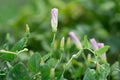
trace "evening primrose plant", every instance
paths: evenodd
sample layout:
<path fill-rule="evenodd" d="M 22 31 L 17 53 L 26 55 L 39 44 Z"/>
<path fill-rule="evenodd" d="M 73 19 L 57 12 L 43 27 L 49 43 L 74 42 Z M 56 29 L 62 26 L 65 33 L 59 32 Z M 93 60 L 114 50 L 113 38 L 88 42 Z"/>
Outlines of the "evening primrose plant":
<path fill-rule="evenodd" d="M 34 52 L 31 50 L 27 49 L 27 45 L 30 35 L 30 30 L 27 24 L 26 27 L 26 31 L 25 36 L 12 47 L 8 47 L 10 46 L 6 43 L 0 50 L 0 80 L 111 80 L 110 75 L 111 77 L 111 70 L 112 72 L 110 65 L 107 61 L 107 57 L 106 55 L 109 48 L 110 47 L 103 44 L 105 43 L 100 43 L 95 40 L 95 38 L 93 38 L 89 40 L 86 35 L 85 37 L 84 35 L 84 39 L 80 41 L 78 37 L 76 36 L 75 32 L 70 31 L 68 34 L 68 37 L 61 37 L 61 41 L 57 40 L 56 36 L 59 37 L 57 32 L 58 22 L 58 10 L 57 8 L 53 8 L 51 11 L 51 22 L 53 37 L 51 43 L 51 48 L 49 52 L 43 55 L 41 55 L 41 52 Z M 74 47 L 75 49 L 75 53 L 71 53 L 71 51 Z M 74 43 L 75 45 L 75 46 L 73 45 Z M 59 42 L 59 46 L 58 44 Z"/>

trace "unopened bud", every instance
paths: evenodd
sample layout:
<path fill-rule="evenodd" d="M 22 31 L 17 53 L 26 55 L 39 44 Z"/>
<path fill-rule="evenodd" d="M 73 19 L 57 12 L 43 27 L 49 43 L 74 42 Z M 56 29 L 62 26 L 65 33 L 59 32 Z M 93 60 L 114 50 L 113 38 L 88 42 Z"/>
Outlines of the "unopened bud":
<path fill-rule="evenodd" d="M 51 68 L 50 72 L 50 76 L 52 79 L 55 75 L 55 69 L 53 68 Z"/>
<path fill-rule="evenodd" d="M 26 25 L 26 32 L 29 33 L 30 31 L 29 25 L 27 23 Z"/>
<path fill-rule="evenodd" d="M 66 43 L 67 48 L 70 48 L 71 42 L 70 37 L 68 37 Z"/>
<path fill-rule="evenodd" d="M 91 44 L 93 49 L 96 50 L 100 49 L 100 48 L 104 47 L 104 43 L 97 43 L 95 39 L 93 38 L 91 39 L 90 40 Z M 107 61 L 106 57 L 106 53 L 103 53 L 101 56 L 102 61 L 106 62 Z"/>
<path fill-rule="evenodd" d="M 87 57 L 88 62 L 91 62 L 91 54 L 88 54 Z"/>
<path fill-rule="evenodd" d="M 57 41 L 55 40 L 53 44 L 53 49 L 56 50 L 57 48 Z"/>
<path fill-rule="evenodd" d="M 99 73 L 100 71 L 100 65 L 101 64 L 97 63 L 96 69 Z"/>
<path fill-rule="evenodd" d="M 98 48 L 99 50 L 98 45 L 95 39 L 93 37 L 91 40 L 90 38 L 90 42 L 92 46 L 92 47 L 94 50 L 98 50 Z"/>
<path fill-rule="evenodd" d="M 40 63 L 41 65 L 45 64 L 43 58 L 41 58 L 41 62 Z"/>
<path fill-rule="evenodd" d="M 82 49 L 82 47 L 81 43 L 78 38 L 75 34 L 74 32 L 70 32 L 69 35 L 72 40 L 75 44 L 78 49 Z"/>
<path fill-rule="evenodd" d="M 63 36 L 60 43 L 60 49 L 64 50 L 65 38 Z"/>
<path fill-rule="evenodd" d="M 52 30 L 53 32 L 57 32 L 58 20 L 58 9 L 57 8 L 53 8 L 51 11 L 51 17 L 52 15 L 51 22 Z"/>
<path fill-rule="evenodd" d="M 92 61 L 90 52 L 87 56 L 87 65 L 90 66 Z"/>
<path fill-rule="evenodd" d="M 101 56 L 102 61 L 106 62 L 107 61 L 106 58 L 106 53 L 103 53 Z M 100 48 L 104 47 L 104 43 L 98 43 L 98 47 Z"/>

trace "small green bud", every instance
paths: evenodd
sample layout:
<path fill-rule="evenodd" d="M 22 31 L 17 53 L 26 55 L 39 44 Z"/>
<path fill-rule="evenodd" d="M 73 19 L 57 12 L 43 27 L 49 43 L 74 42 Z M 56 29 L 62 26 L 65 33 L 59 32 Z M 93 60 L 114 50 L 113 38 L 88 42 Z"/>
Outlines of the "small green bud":
<path fill-rule="evenodd" d="M 65 38 L 63 36 L 60 43 L 60 49 L 63 50 L 64 50 Z"/>
<path fill-rule="evenodd" d="M 68 37 L 66 43 L 67 48 L 69 49 L 71 45 L 71 42 L 70 37 Z"/>
<path fill-rule="evenodd" d="M 53 78 L 54 78 L 55 74 L 55 69 L 53 68 L 51 68 L 50 73 L 50 77 Z"/>
<path fill-rule="evenodd" d="M 100 65 L 101 64 L 97 63 L 96 69 L 99 73 L 100 71 Z"/>
<path fill-rule="evenodd" d="M 26 32 L 29 33 L 30 33 L 30 29 L 28 24 L 26 24 Z"/>

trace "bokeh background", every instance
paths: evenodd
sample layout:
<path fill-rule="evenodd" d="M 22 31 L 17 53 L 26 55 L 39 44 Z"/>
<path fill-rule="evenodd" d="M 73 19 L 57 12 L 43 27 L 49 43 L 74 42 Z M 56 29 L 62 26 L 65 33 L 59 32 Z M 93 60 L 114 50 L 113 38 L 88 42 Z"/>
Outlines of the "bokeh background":
<path fill-rule="evenodd" d="M 49 51 L 52 38 L 51 23 L 51 9 L 55 7 L 59 9 L 59 22 L 57 35 L 57 39 L 60 40 L 63 36 L 67 37 L 70 31 L 74 31 L 81 41 L 83 41 L 83 35 L 87 35 L 89 39 L 91 38 L 95 38 L 99 42 L 104 42 L 105 44 L 110 46 L 110 49 L 107 54 L 108 60 L 108 62 L 112 64 L 114 62 L 118 59 L 120 52 L 120 0 L 0 0 L 0 45 L 2 45 L 7 42 L 11 47 L 16 42 L 22 37 L 24 36 L 25 30 L 25 25 L 28 23 L 31 31 L 31 35 L 28 44 L 28 48 L 33 51 L 40 51 L 41 53 L 45 53 Z M 9 34 L 10 39 L 8 40 L 6 39 Z"/>

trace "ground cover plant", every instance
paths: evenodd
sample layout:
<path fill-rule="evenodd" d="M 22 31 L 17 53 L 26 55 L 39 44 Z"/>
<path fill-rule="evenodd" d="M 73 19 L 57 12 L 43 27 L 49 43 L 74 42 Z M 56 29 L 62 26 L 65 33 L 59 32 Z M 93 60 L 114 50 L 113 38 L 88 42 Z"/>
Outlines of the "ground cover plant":
<path fill-rule="evenodd" d="M 106 54 L 110 47 L 109 45 L 104 45 L 104 43 L 98 41 L 94 38 L 87 39 L 87 35 L 84 34 L 84 37 L 79 40 L 78 36 L 76 35 L 74 31 L 69 31 L 68 36 L 59 36 L 58 21 L 58 9 L 54 7 L 51 11 L 51 23 L 52 29 L 51 34 L 52 32 L 50 43 L 50 50 L 43 54 L 43 53 L 38 51 L 34 52 L 35 51 L 30 50 L 27 44 L 31 35 L 30 33 L 30 29 L 28 23 L 26 26 L 26 31 L 23 38 L 21 39 L 15 44 L 13 46 L 8 43 L 7 44 L 7 40 L 9 42 L 11 38 L 10 39 L 10 34 L 6 35 L 6 43 L 1 46 L 0 51 L 0 80 L 118 80 L 120 79 L 119 75 L 120 71 L 119 66 L 119 60 L 117 61 L 112 65 L 107 61 L 107 57 Z M 60 40 L 57 38 L 60 37 Z M 30 43 L 34 43 L 34 40 L 33 42 Z"/>

